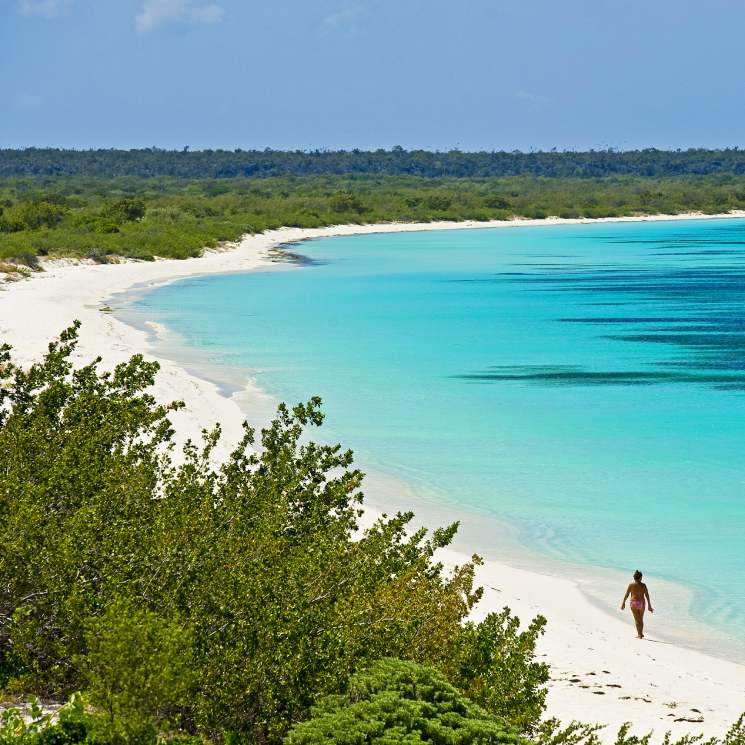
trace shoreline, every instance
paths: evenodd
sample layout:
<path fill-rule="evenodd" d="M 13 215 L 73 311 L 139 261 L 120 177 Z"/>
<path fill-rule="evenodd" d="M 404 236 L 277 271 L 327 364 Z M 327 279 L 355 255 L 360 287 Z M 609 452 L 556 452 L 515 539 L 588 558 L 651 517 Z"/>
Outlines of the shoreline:
<path fill-rule="evenodd" d="M 521 539 L 519 527 L 501 519 L 490 511 L 472 507 L 458 507 L 442 489 L 432 489 L 432 484 L 411 479 L 410 474 L 377 459 L 370 453 L 360 458 L 355 448 L 358 464 L 365 472 L 366 513 L 372 518 L 402 507 L 414 513 L 413 529 L 423 527 L 433 528 L 460 522 L 460 527 L 451 547 L 464 558 L 475 553 L 487 557 L 499 546 L 500 563 L 540 575 L 572 578 L 586 600 L 608 617 L 617 617 L 616 595 L 628 582 L 627 572 L 603 565 L 579 563 L 570 558 L 551 555 L 550 548 L 532 545 Z M 273 415 L 282 398 L 267 392 L 255 379 L 262 371 L 247 367 L 227 365 L 213 359 L 209 351 L 201 349 L 165 325 L 150 321 L 147 307 L 139 309 L 134 305 L 145 293 L 136 289 L 121 294 L 123 306 L 115 309 L 117 318 L 145 332 L 151 354 L 160 359 L 166 358 L 195 376 L 213 383 L 223 395 L 236 401 L 245 414 L 250 425 L 259 431 Z M 663 607 L 664 630 L 657 632 L 658 641 L 693 650 L 720 659 L 728 659 L 745 666 L 745 647 L 737 636 L 706 624 L 692 615 L 689 610 L 696 599 L 695 587 L 655 577 L 654 592 L 656 603 Z M 295 262 L 267 267 L 263 271 L 294 271 Z M 322 431 L 319 440 L 331 443 L 340 440 L 337 433 L 328 439 Z"/>
<path fill-rule="evenodd" d="M 610 724 L 602 738 L 613 741 L 619 724 L 632 720 L 639 735 L 653 728 L 659 736 L 670 728 L 676 736 L 688 733 L 723 734 L 745 708 L 745 666 L 662 641 L 636 642 L 628 613 L 615 618 L 591 600 L 574 580 L 512 566 L 487 558 L 476 579 L 485 589 L 484 598 L 477 608 L 476 619 L 507 604 L 524 622 L 540 612 L 550 621 L 539 650 L 552 667 L 548 716 Z M 188 407 L 171 418 L 181 440 L 199 435 L 201 428 L 219 420 L 223 426 L 223 445 L 216 457 L 223 457 L 240 436 L 244 406 L 271 413 L 274 402 L 255 385 L 232 397 L 215 384 L 166 356 L 158 356 L 149 332 L 126 323 L 102 308 L 123 293 L 145 291 L 183 278 L 211 274 L 282 268 L 266 256 L 276 247 L 316 238 L 356 234 L 440 230 L 701 219 L 744 218 L 745 211 L 724 215 L 671 215 L 589 219 L 559 219 L 367 225 L 351 225 L 309 229 L 285 228 L 247 237 L 227 250 L 210 251 L 198 259 L 173 259 L 100 265 L 59 260 L 45 262 L 46 271 L 23 281 L 5 284 L 0 292 L 0 336 L 13 345 L 16 359 L 25 364 L 39 358 L 49 341 L 77 317 L 83 322 L 76 358 L 86 361 L 101 353 L 107 368 L 139 352 L 161 361 L 161 372 L 153 393 L 158 400 L 183 399 Z M 447 566 L 464 561 L 464 553 L 449 549 L 441 553 Z M 425 516 L 417 514 L 417 525 Z M 647 619 L 654 628 L 655 617 Z"/>

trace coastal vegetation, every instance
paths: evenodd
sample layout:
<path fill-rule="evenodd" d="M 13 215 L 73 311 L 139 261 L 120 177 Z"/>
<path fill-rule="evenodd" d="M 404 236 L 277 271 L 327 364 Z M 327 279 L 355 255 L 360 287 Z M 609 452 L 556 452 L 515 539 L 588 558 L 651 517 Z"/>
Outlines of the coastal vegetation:
<path fill-rule="evenodd" d="M 477 177 L 347 174 L 220 178 L 145 177 L 130 175 L 17 176 L 0 178 L 0 259 L 4 271 L 34 270 L 43 256 L 72 256 L 104 262 L 116 257 L 151 259 L 155 257 L 185 258 L 199 255 L 205 247 L 214 247 L 248 234 L 284 226 L 310 228 L 344 223 L 425 222 L 440 220 L 506 220 L 516 216 L 537 219 L 553 216 L 567 218 L 680 213 L 694 211 L 712 214 L 745 208 L 745 176 L 728 173 L 656 177 L 629 175 L 586 178 L 521 176 Z"/>
<path fill-rule="evenodd" d="M 521 741 L 516 732 L 475 704 L 447 682 L 443 675 L 431 668 L 395 659 L 382 659 L 369 668 L 352 676 L 345 692 L 324 698 L 312 710 L 310 720 L 295 726 L 286 739 L 286 745 L 320 745 L 331 742 L 352 744 L 361 742 L 380 743 L 390 742 L 427 743 L 434 745 L 465 745 L 469 743 L 496 744 L 500 743 L 516 745 Z"/>
<path fill-rule="evenodd" d="M 745 150 L 737 148 L 710 150 L 699 148 L 670 151 L 651 148 L 627 151 L 609 150 L 532 152 L 506 151 L 481 152 L 409 150 L 399 147 L 369 151 L 296 150 L 292 151 L 224 149 L 191 151 L 187 147 L 180 151 L 155 148 L 124 150 L 107 149 L 69 150 L 53 148 L 0 149 L 0 177 L 33 176 L 89 176 L 112 178 L 121 176 L 156 177 L 173 177 L 184 179 L 366 174 L 407 176 L 472 178 L 518 176 L 561 178 L 588 178 L 618 176 L 661 177 L 722 174 L 745 175 Z"/>
<path fill-rule="evenodd" d="M 218 742 L 279 743 L 322 697 L 343 693 L 352 674 L 387 656 L 435 668 L 506 731 L 532 733 L 543 711 L 549 668 L 534 655 L 545 621 L 539 616 L 523 629 L 507 610 L 474 624 L 467 617 L 482 593 L 473 583 L 478 556 L 447 572 L 435 554 L 452 540 L 457 524 L 429 532 L 411 528 L 412 514 L 385 516 L 359 534 L 362 474 L 353 467 L 351 451 L 301 440 L 304 431 L 323 422 L 319 400 L 279 410 L 276 418 L 261 434 L 259 452 L 251 428 L 226 461 L 214 466 L 212 456 L 221 434 L 217 427 L 176 453 L 169 416 L 182 405 L 156 403 L 149 393 L 158 366 L 137 356 L 108 373 L 95 363 L 74 369 L 71 360 L 78 332 L 75 325 L 53 343 L 44 359 L 25 370 L 15 366 L 6 347 L 0 357 L 0 683 L 5 692 L 63 698 L 81 690 L 96 716 L 91 725 L 100 743 L 154 742 L 158 732 L 188 732 Z"/>

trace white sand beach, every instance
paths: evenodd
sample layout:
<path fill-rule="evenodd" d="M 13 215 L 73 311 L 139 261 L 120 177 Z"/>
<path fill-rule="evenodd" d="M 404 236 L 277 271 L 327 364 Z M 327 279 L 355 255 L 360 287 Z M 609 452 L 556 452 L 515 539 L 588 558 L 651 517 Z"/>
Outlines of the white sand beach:
<path fill-rule="evenodd" d="M 638 734 L 654 729 L 660 737 L 668 729 L 678 736 L 690 732 L 721 736 L 745 709 L 745 666 L 655 639 L 666 618 L 664 606 L 648 619 L 651 639 L 636 640 L 629 612 L 612 615 L 590 600 L 573 579 L 507 566 L 496 549 L 493 556 L 487 552 L 478 580 L 487 588 L 476 617 L 507 605 L 525 620 L 539 613 L 548 618 L 548 630 L 541 643 L 541 653 L 553 668 L 547 714 L 569 721 L 574 719 L 610 725 L 603 739 L 612 741 L 619 725 L 629 720 Z M 154 286 L 190 276 L 256 270 L 271 263 L 266 253 L 278 245 L 313 238 L 361 233 L 584 223 L 590 220 L 519 220 L 488 223 L 454 223 L 354 225 L 314 229 L 282 229 L 244 238 L 241 242 L 197 259 L 97 264 L 57 260 L 45 262 L 43 271 L 24 280 L 0 284 L 0 341 L 13 345 L 16 359 L 26 364 L 38 358 L 52 339 L 75 319 L 82 320 L 78 357 L 86 361 L 100 354 L 107 368 L 138 353 L 156 357 L 147 332 L 127 325 L 105 309 L 115 296 L 136 286 Z M 218 421 L 223 425 L 225 450 L 239 438 L 247 407 L 269 413 L 272 402 L 258 389 L 233 397 L 224 396 L 217 386 L 163 357 L 155 395 L 160 400 L 184 399 L 187 408 L 173 417 L 180 437 L 199 437 L 202 428 Z M 704 218 L 717 216 L 682 215 L 616 219 L 620 221 Z M 447 563 L 463 562 L 463 555 L 448 550 L 443 557 Z M 624 588 L 620 585 L 617 599 L 619 605 Z M 426 515 L 418 515 L 418 522 L 427 522 Z M 404 505 L 389 505 L 392 509 L 408 507 Z M 743 212 L 728 216 L 745 217 Z"/>

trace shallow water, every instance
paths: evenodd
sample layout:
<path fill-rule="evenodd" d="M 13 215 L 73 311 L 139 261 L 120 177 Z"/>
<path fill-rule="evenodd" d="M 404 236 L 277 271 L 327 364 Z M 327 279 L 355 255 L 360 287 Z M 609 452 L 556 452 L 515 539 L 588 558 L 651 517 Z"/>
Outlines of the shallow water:
<path fill-rule="evenodd" d="M 366 235 L 316 240 L 292 248 L 313 260 L 293 271 L 224 275 L 184 280 L 155 290 L 136 301 L 137 309 L 169 326 L 214 363 L 251 370 L 265 391 L 290 402 L 321 394 L 329 418 L 324 434 L 354 448 L 361 463 L 403 477 L 430 499 L 511 523 L 525 546 L 548 558 L 630 571 L 635 568 L 694 589 L 692 612 L 698 620 L 741 639 L 745 632 L 745 220 L 626 223 Z"/>

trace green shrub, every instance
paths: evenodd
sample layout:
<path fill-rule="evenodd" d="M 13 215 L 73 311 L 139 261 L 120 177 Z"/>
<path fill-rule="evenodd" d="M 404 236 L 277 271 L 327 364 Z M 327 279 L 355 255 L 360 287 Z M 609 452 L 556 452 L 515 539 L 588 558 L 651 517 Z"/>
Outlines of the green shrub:
<path fill-rule="evenodd" d="M 414 663 L 393 659 L 383 659 L 351 678 L 347 692 L 342 695 L 329 696 L 313 709 L 309 720 L 294 727 L 285 740 L 285 745 L 358 745 L 386 745 L 394 743 L 448 745 L 519 743 L 518 735 L 503 720 L 493 717 L 458 691 L 438 671 Z"/>
<path fill-rule="evenodd" d="M 220 468 L 213 466 L 212 453 L 219 440 L 219 430 L 206 434 L 203 445 L 187 444 L 179 466 L 172 461 L 173 433 L 167 416 L 180 405 L 158 406 L 148 392 L 158 367 L 137 356 L 110 372 L 101 372 L 95 363 L 74 371 L 70 359 L 76 343 L 77 326 L 66 331 L 41 362 L 24 371 L 13 366 L 7 347 L 0 354 L 0 578 L 0 646 L 0 658 L 15 690 L 34 690 L 58 696 L 87 686 L 96 709 L 109 713 L 110 735 L 165 728 L 182 720 L 185 729 L 247 742 L 277 743 L 319 697 L 340 691 L 355 669 L 389 654 L 448 670 L 463 648 L 463 623 L 481 594 L 473 585 L 476 559 L 447 573 L 434 557 L 437 550 L 451 542 L 457 525 L 432 532 L 410 530 L 411 513 L 382 518 L 359 536 L 362 473 L 353 468 L 351 451 L 306 441 L 304 430 L 323 421 L 318 398 L 292 409 L 282 405 L 274 422 L 261 432 L 261 450 L 254 450 L 254 432 L 247 427 L 243 441 Z M 179 649 L 193 649 L 193 686 L 186 691 L 186 658 Z M 468 675 L 490 675 L 475 660 Z M 187 627 L 192 641 L 177 635 Z M 132 601 L 120 606 L 123 591 Z M 493 667 L 496 654 L 483 657 Z"/>
<path fill-rule="evenodd" d="M 8 261 L 17 265 L 26 267 L 34 271 L 40 271 L 41 268 L 39 258 L 35 253 L 29 252 L 25 252 L 17 256 L 8 257 Z"/>
<path fill-rule="evenodd" d="M 66 213 L 66 209 L 60 205 L 45 201 L 21 203 L 3 214 L 4 230 L 11 232 L 27 230 L 36 230 L 43 227 L 52 228 L 59 224 Z"/>
<path fill-rule="evenodd" d="M 427 196 L 424 200 L 424 204 L 429 210 L 438 211 L 446 211 L 450 209 L 453 200 L 449 196 L 442 194 L 434 194 Z"/>
<path fill-rule="evenodd" d="M 86 258 L 100 264 L 105 264 L 109 262 L 109 257 L 107 253 L 100 248 L 91 248 L 86 254 Z"/>
<path fill-rule="evenodd" d="M 95 731 L 111 742 L 125 742 L 153 740 L 156 732 L 178 728 L 178 715 L 187 702 L 194 679 L 193 664 L 192 635 L 176 618 L 165 619 L 126 598 L 116 598 L 101 616 L 88 619 L 85 638 L 87 653 L 77 662 L 86 681 L 86 694 L 99 715 L 95 719 Z"/>
<path fill-rule="evenodd" d="M 16 708 L 5 709 L 0 715 L 0 745 L 9 745 L 14 742 L 20 745 L 29 745 L 36 741 L 37 734 L 50 725 L 51 715 L 44 712 L 39 700 L 35 698 L 30 701 L 30 707 L 28 712 L 23 712 Z"/>
<path fill-rule="evenodd" d="M 507 210 L 511 209 L 511 202 L 500 195 L 489 195 L 484 200 L 484 205 L 490 209 Z"/>
<path fill-rule="evenodd" d="M 51 714 L 44 711 L 38 699 L 32 699 L 28 710 L 24 712 L 16 708 L 6 709 L 0 717 L 0 745 L 76 745 L 80 743 L 90 743 L 90 745 L 108 745 L 108 743 L 94 743 L 89 737 L 89 719 L 84 710 L 80 695 L 76 693 L 59 711 L 56 723 Z"/>
<path fill-rule="evenodd" d="M 161 732 L 156 735 L 149 729 L 128 735 L 123 733 L 111 735 L 103 731 L 99 715 L 86 710 L 81 694 L 76 693 L 58 710 L 56 715 L 44 711 L 38 699 L 32 699 L 29 706 L 23 710 L 16 708 L 7 709 L 0 714 L 0 745 L 156 745 L 206 745 L 207 741 L 203 737 L 180 732 L 174 733 Z"/>
<path fill-rule="evenodd" d="M 351 212 L 361 213 L 367 210 L 365 206 L 357 196 L 350 192 L 339 192 L 332 197 L 329 202 L 330 206 L 333 211 L 342 213 Z"/>
<path fill-rule="evenodd" d="M 142 198 L 136 197 L 128 197 L 116 201 L 105 206 L 102 214 L 106 217 L 110 218 L 118 222 L 136 221 L 144 217 L 146 210 L 146 203 Z"/>
<path fill-rule="evenodd" d="M 545 708 L 546 688 L 549 678 L 549 665 L 535 660 L 537 640 L 545 632 L 546 620 L 539 616 L 530 623 L 526 629 L 521 630 L 519 621 L 506 607 L 502 612 L 489 614 L 480 624 L 467 623 L 460 637 L 455 667 L 449 670 L 451 680 L 471 698 L 493 714 L 501 716 L 522 732 L 530 732 L 534 730 Z"/>
<path fill-rule="evenodd" d="M 745 745 L 745 712 L 730 729 L 723 740 L 723 745 Z"/>

